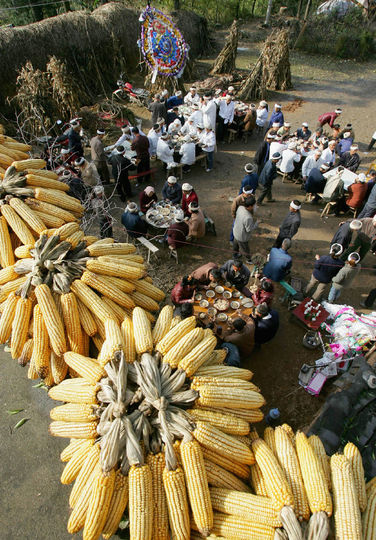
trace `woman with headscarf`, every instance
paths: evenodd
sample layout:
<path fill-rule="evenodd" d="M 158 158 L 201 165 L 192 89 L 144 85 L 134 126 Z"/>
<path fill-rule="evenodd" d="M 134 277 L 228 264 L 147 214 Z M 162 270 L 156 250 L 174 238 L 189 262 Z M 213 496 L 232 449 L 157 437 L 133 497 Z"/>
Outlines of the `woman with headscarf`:
<path fill-rule="evenodd" d="M 157 196 L 156 196 L 154 187 L 150 186 L 148 186 L 140 193 L 139 197 L 140 207 L 141 212 L 146 213 L 153 204 L 157 202 Z"/>
<path fill-rule="evenodd" d="M 176 284 L 171 293 L 171 298 L 172 302 L 176 305 L 180 305 L 184 303 L 193 303 L 194 299 L 194 295 L 198 285 L 198 283 L 196 279 L 189 275 L 185 275 L 180 282 Z"/>

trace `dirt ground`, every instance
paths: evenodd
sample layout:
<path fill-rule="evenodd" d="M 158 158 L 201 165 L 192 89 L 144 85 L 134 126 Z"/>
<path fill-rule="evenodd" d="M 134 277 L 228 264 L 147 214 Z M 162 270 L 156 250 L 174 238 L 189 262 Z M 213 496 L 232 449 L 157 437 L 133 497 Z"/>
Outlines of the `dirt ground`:
<path fill-rule="evenodd" d="M 35 383 L 26 379 L 26 372 L 10 359 L 10 354 L 1 352 L 2 375 L 0 382 L 0 458 L 3 473 L 0 488 L 1 507 L 0 512 L 0 537 L 9 540 L 27 539 L 48 540 L 53 537 L 62 540 L 70 538 L 66 531 L 69 489 L 58 481 L 63 467 L 58 462 L 58 456 L 67 441 L 53 438 L 48 435 L 49 412 L 53 405 L 43 389 L 34 387 Z M 362 154 L 375 128 L 374 119 L 376 108 L 375 86 L 376 82 L 376 63 L 361 64 L 292 52 L 291 58 L 294 89 L 289 92 L 271 93 L 267 99 L 272 106 L 277 100 L 286 109 L 292 109 L 284 115 L 295 129 L 304 121 L 308 121 L 311 128 L 315 127 L 318 115 L 339 106 L 344 110 L 342 124 L 352 122 L 362 155 L 361 169 L 367 169 L 372 157 L 376 158 L 375 152 L 369 155 Z M 206 236 L 199 245 L 179 251 L 179 265 L 168 257 L 166 248 L 162 248 L 153 259 L 151 272 L 157 284 L 169 292 L 178 279 L 196 267 L 209 261 L 221 264 L 233 254 L 228 241 L 231 223 L 229 198 L 237 194 L 244 171 L 244 165 L 251 160 L 261 139 L 252 136 L 246 146 L 242 141 L 218 146 L 213 172 L 208 174 L 198 165 L 184 178 L 196 188 L 202 208 L 215 220 L 217 236 Z M 252 355 L 248 366 L 254 373 L 254 380 L 260 387 L 267 401 L 265 411 L 272 407 L 279 407 L 283 421 L 290 423 L 294 429 L 305 427 L 317 412 L 331 388 L 327 385 L 320 397 L 312 397 L 298 385 L 297 378 L 302 363 L 312 363 L 320 353 L 308 351 L 302 346 L 304 330 L 291 321 L 290 312 L 278 301 L 283 292 L 278 286 L 274 304 L 280 315 L 280 329 L 274 340 Z M 293 275 L 305 280 L 309 278 L 313 265 L 315 253 L 327 253 L 329 242 L 340 220 L 334 216 L 322 221 L 319 216 L 320 208 L 303 203 L 302 214 L 302 225 L 290 251 L 293 257 Z M 297 185 L 282 184 L 280 178 L 275 181 L 273 192 L 277 202 L 263 206 L 257 215 L 263 221 L 252 241 L 252 251 L 266 254 L 272 245 L 280 223 L 288 210 L 289 201 L 293 198 L 305 198 Z M 364 261 L 360 279 L 356 280 L 352 288 L 343 292 L 342 301 L 359 308 L 359 301 L 375 284 L 372 255 L 368 254 Z M 258 57 L 259 44 L 251 42 L 252 35 L 261 33 L 253 24 L 244 28 L 248 37 L 239 44 L 238 67 L 245 68 Z M 159 194 L 164 182 L 164 176 L 159 171 L 155 184 Z M 214 61 L 212 57 L 200 62 L 199 69 L 203 71 Z M 31 419 L 19 429 L 14 430 L 15 423 L 23 417 Z M 115 227 L 115 235 L 118 240 L 125 240 L 121 227 Z M 26 409 L 13 417 L 7 411 L 19 408 Z M 137 109 L 136 114 L 146 119 L 149 113 Z M 121 208 L 115 212 L 115 218 L 120 219 Z M 145 121 L 143 127 L 148 128 L 151 124 Z"/>

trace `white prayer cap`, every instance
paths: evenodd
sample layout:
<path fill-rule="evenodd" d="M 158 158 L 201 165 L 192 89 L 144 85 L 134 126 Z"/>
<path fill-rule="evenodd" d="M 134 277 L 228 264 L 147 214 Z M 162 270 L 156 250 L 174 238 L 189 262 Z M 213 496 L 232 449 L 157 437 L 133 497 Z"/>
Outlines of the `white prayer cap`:
<path fill-rule="evenodd" d="M 255 171 L 255 166 L 251 163 L 247 163 L 244 168 L 247 173 L 251 173 Z"/>
<path fill-rule="evenodd" d="M 275 106 L 276 110 L 277 108 L 281 109 L 283 107 L 281 105 L 276 103 Z"/>
<path fill-rule="evenodd" d="M 274 138 L 276 142 L 281 141 L 282 137 L 281 136 L 277 134 L 278 135 L 274 135 Z"/>
<path fill-rule="evenodd" d="M 97 134 L 99 135 L 103 135 L 105 134 L 105 130 L 103 129 L 97 129 Z"/>
<path fill-rule="evenodd" d="M 170 176 L 167 178 L 167 182 L 171 184 L 175 184 L 177 182 L 177 178 L 174 176 Z"/>
<path fill-rule="evenodd" d="M 343 134 L 343 138 L 345 138 L 345 139 L 350 137 L 351 135 L 351 133 L 349 132 L 344 132 Z"/>
<path fill-rule="evenodd" d="M 161 94 L 163 97 L 167 95 L 168 95 L 168 91 L 169 90 L 165 89 L 161 92 Z"/>
<path fill-rule="evenodd" d="M 168 134 L 167 133 L 163 133 L 161 136 L 161 139 L 165 140 L 168 139 Z"/>
<path fill-rule="evenodd" d="M 364 173 L 360 173 L 358 176 L 358 180 L 363 183 L 366 182 L 366 175 Z"/>
<path fill-rule="evenodd" d="M 273 154 L 272 157 L 273 160 L 276 159 L 280 160 L 279 159 L 281 158 L 281 154 L 278 152 L 277 152 Z"/>
<path fill-rule="evenodd" d="M 271 133 L 267 134 L 267 139 L 275 139 L 275 135 L 273 134 L 269 134 Z"/>
<path fill-rule="evenodd" d="M 360 256 L 358 252 L 353 252 L 351 253 L 350 253 L 347 259 L 349 261 L 354 260 L 356 265 L 360 260 Z"/>
<path fill-rule="evenodd" d="M 98 185 L 94 187 L 93 190 L 96 195 L 100 195 L 104 193 L 104 189 L 103 186 L 99 185 Z"/>
<path fill-rule="evenodd" d="M 335 243 L 331 246 L 329 254 L 339 256 L 341 255 L 343 251 L 343 247 L 342 245 L 338 243 Z"/>
<path fill-rule="evenodd" d="M 204 125 L 200 123 L 195 126 L 199 129 L 203 130 L 204 129 Z"/>
<path fill-rule="evenodd" d="M 182 95 L 182 91 L 178 90 L 175 94 L 175 96 L 180 97 Z"/>
<path fill-rule="evenodd" d="M 308 123 L 306 122 L 304 122 L 303 121 L 302 126 L 308 128 Z"/>
<path fill-rule="evenodd" d="M 228 89 L 228 91 L 234 91 L 234 87 L 233 86 L 229 86 Z"/>
<path fill-rule="evenodd" d="M 213 129 L 210 123 L 206 123 L 205 125 L 205 129 L 211 130 Z"/>
<path fill-rule="evenodd" d="M 291 200 L 290 207 L 296 210 L 300 210 L 301 209 L 301 205 L 299 202 L 299 205 L 298 205 L 294 203 L 296 202 L 292 201 Z"/>
<path fill-rule="evenodd" d="M 351 145 L 350 150 L 358 150 L 359 148 L 357 144 L 353 144 L 355 145 Z"/>
<path fill-rule="evenodd" d="M 62 175 L 63 179 L 66 180 L 70 179 L 72 177 L 72 173 L 68 170 L 64 170 L 63 174 Z"/>
<path fill-rule="evenodd" d="M 322 165 L 321 163 L 320 169 L 322 169 L 326 171 L 329 170 L 330 166 L 330 164 L 328 163 L 323 163 Z"/>
<path fill-rule="evenodd" d="M 339 109 L 335 109 L 335 113 L 337 114 L 341 114 L 342 113 L 342 109 L 338 108 Z"/>
<path fill-rule="evenodd" d="M 336 145 L 337 143 L 337 141 L 335 140 L 331 140 L 328 142 L 328 147 L 330 145 L 334 145 L 332 144 Z"/>
<path fill-rule="evenodd" d="M 188 122 L 194 122 L 194 119 L 191 115 L 188 119 Z"/>
<path fill-rule="evenodd" d="M 204 101 L 206 101 L 210 100 L 210 96 L 208 95 L 204 95 L 203 97 Z"/>
<path fill-rule="evenodd" d="M 66 155 L 70 153 L 70 151 L 68 149 L 62 148 L 60 152 L 61 155 Z"/>
<path fill-rule="evenodd" d="M 350 229 L 353 230 L 360 230 L 362 227 L 362 223 L 361 221 L 356 219 L 357 220 L 352 220 L 350 224 Z"/>
<path fill-rule="evenodd" d="M 260 100 L 260 106 L 262 107 L 266 107 L 268 105 L 266 101 L 262 100 L 261 102 Z"/>
<path fill-rule="evenodd" d="M 193 109 L 199 109 L 199 105 L 196 103 L 195 102 L 192 106 Z"/>
<path fill-rule="evenodd" d="M 82 166 L 86 161 L 84 157 L 79 157 L 81 158 L 76 159 L 74 163 L 77 166 Z"/>
<path fill-rule="evenodd" d="M 284 125 L 286 127 L 291 127 L 291 123 L 287 122 L 285 122 Z"/>
<path fill-rule="evenodd" d="M 243 186 L 242 192 L 247 195 L 249 195 L 253 194 L 254 190 L 255 189 L 252 189 L 246 190 L 246 185 L 244 188 Z"/>
<path fill-rule="evenodd" d="M 183 139 L 184 143 L 185 141 L 186 143 L 191 142 L 191 137 L 188 133 Z"/>
<path fill-rule="evenodd" d="M 198 202 L 192 201 L 193 202 L 189 203 L 188 208 L 190 211 L 196 211 L 200 208 L 198 204 L 196 203 Z"/>
<path fill-rule="evenodd" d="M 315 151 L 316 156 L 317 155 L 320 155 L 321 157 L 322 152 L 318 147 Z"/>
<path fill-rule="evenodd" d="M 273 122 L 272 127 L 274 128 L 278 128 L 280 125 L 280 123 L 278 122 Z"/>
<path fill-rule="evenodd" d="M 190 86 L 190 91 L 196 91 L 196 87 L 192 86 L 191 88 Z"/>
<path fill-rule="evenodd" d="M 225 97 L 226 100 L 228 100 L 232 101 L 233 99 L 234 98 L 230 95 L 228 93 Z"/>
<path fill-rule="evenodd" d="M 188 183 L 184 183 L 182 186 L 182 190 L 185 191 L 189 191 L 193 190 L 193 187 Z"/>
<path fill-rule="evenodd" d="M 138 211 L 138 207 L 136 203 L 135 202 L 131 202 L 127 205 L 126 210 L 131 213 L 136 213 Z"/>
<path fill-rule="evenodd" d="M 292 150 L 296 148 L 296 143 L 294 142 L 290 142 L 288 145 L 288 149 Z"/>
<path fill-rule="evenodd" d="M 179 125 L 181 125 L 181 123 L 179 119 L 175 119 L 173 123 L 178 126 Z"/>

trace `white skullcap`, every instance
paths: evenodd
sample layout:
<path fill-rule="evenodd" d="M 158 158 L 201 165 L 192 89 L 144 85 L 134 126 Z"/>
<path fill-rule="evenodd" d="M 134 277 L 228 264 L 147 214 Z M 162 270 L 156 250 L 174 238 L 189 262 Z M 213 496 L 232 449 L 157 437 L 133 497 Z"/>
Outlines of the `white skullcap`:
<path fill-rule="evenodd" d="M 341 255 L 343 251 L 343 247 L 342 245 L 338 243 L 335 243 L 331 246 L 330 250 L 330 254 L 336 254 L 334 255 L 339 256 Z"/>
<path fill-rule="evenodd" d="M 104 189 L 103 186 L 98 185 L 94 187 L 93 190 L 96 195 L 99 195 L 104 193 Z"/>
<path fill-rule="evenodd" d="M 196 91 L 196 87 L 195 86 L 191 86 L 193 87 L 190 87 L 190 91 Z"/>
<path fill-rule="evenodd" d="M 201 207 L 197 206 L 199 205 L 195 206 L 197 203 L 193 201 L 190 204 L 189 202 L 188 208 L 191 212 L 192 210 L 195 211 L 197 210 Z"/>
<path fill-rule="evenodd" d="M 166 89 L 164 89 L 161 93 L 162 96 L 164 96 L 168 95 L 168 90 Z"/>
<path fill-rule="evenodd" d="M 137 212 L 138 211 L 138 207 L 136 203 L 135 202 L 131 202 L 127 205 L 126 209 L 128 212 L 133 213 Z"/>
<path fill-rule="evenodd" d="M 271 133 L 267 134 L 267 139 L 270 138 L 270 139 L 274 139 L 277 137 L 273 134 L 269 134 Z"/>
<path fill-rule="evenodd" d="M 190 191 L 194 188 L 188 183 L 184 183 L 182 186 L 182 190 L 185 191 Z"/>
<path fill-rule="evenodd" d="M 233 86 L 229 86 L 228 89 L 228 91 L 234 91 L 234 87 Z"/>
<path fill-rule="evenodd" d="M 211 122 L 209 122 L 205 124 L 205 128 L 211 130 L 213 129 L 210 123 Z"/>
<path fill-rule="evenodd" d="M 175 94 L 175 96 L 181 96 L 182 95 L 182 91 L 178 90 Z"/>
<path fill-rule="evenodd" d="M 74 163 L 77 166 L 79 166 L 83 165 L 86 161 L 84 157 L 79 157 L 81 158 L 77 158 Z"/>
<path fill-rule="evenodd" d="M 274 135 L 274 139 L 277 141 L 281 141 L 282 137 L 281 136 L 277 134 L 278 135 Z"/>
<path fill-rule="evenodd" d="M 68 179 L 71 178 L 72 174 L 70 171 L 66 170 L 65 170 L 62 175 L 62 176 L 64 179 Z"/>
<path fill-rule="evenodd" d="M 161 139 L 165 140 L 166 139 L 168 138 L 168 133 L 164 133 L 161 135 Z"/>
<path fill-rule="evenodd" d="M 180 125 L 181 123 L 179 119 L 175 119 L 173 123 L 175 124 L 173 125 Z"/>
<path fill-rule="evenodd" d="M 341 114 L 342 113 L 342 109 L 339 108 L 335 110 L 336 115 L 337 114 Z"/>
<path fill-rule="evenodd" d="M 362 222 L 359 220 L 352 220 L 350 224 L 350 229 L 353 230 L 360 230 L 362 227 Z"/>
<path fill-rule="evenodd" d="M 290 206 L 291 207 L 296 210 L 300 210 L 301 209 L 301 205 L 299 202 L 299 205 L 297 205 L 293 202 L 295 201 L 291 201 Z"/>
<path fill-rule="evenodd" d="M 350 150 L 358 150 L 359 148 L 357 144 L 353 144 L 355 145 L 351 145 Z"/>
<path fill-rule="evenodd" d="M 173 184 L 175 184 L 177 182 L 177 178 L 174 176 L 170 176 L 167 178 L 167 182 Z"/>
<path fill-rule="evenodd" d="M 345 139 L 350 137 L 351 135 L 351 133 L 350 132 L 346 132 L 344 133 L 343 134 L 343 138 L 345 138 Z"/>
<path fill-rule="evenodd" d="M 200 123 L 195 126 L 199 129 L 203 130 L 204 129 L 204 125 Z"/>
<path fill-rule="evenodd" d="M 286 127 L 291 127 L 291 123 L 287 122 L 285 122 L 284 125 Z"/>
<path fill-rule="evenodd" d="M 194 122 L 194 119 L 191 115 L 188 119 L 188 122 Z"/>
<path fill-rule="evenodd" d="M 328 145 L 337 144 L 337 141 L 335 140 L 330 140 L 328 143 Z"/>
<path fill-rule="evenodd" d="M 326 163 L 324 163 L 319 167 L 324 170 L 329 170 L 330 166 L 330 164 Z"/>
<path fill-rule="evenodd" d="M 251 173 L 254 172 L 255 168 L 255 166 L 251 163 L 247 163 L 244 168 L 247 173 Z"/>
<path fill-rule="evenodd" d="M 358 252 L 353 252 L 351 253 L 350 253 L 347 259 L 348 261 L 353 260 L 355 260 L 356 265 L 360 260 L 360 256 Z"/>
<path fill-rule="evenodd" d="M 273 122 L 272 127 L 276 128 L 280 126 L 280 123 L 278 122 Z"/>
<path fill-rule="evenodd" d="M 99 135 L 103 135 L 105 134 L 105 130 L 103 129 L 97 129 L 97 134 Z"/>
<path fill-rule="evenodd" d="M 260 101 L 260 106 L 265 107 L 268 105 L 266 101 L 262 100 L 264 101 Z"/>
<path fill-rule="evenodd" d="M 67 149 L 62 148 L 60 152 L 62 155 L 66 155 L 70 153 L 71 152 Z"/>
<path fill-rule="evenodd" d="M 255 189 L 246 190 L 244 186 L 242 192 L 245 194 L 249 195 L 253 194 L 254 190 Z"/>
<path fill-rule="evenodd" d="M 308 128 L 308 123 L 306 122 L 304 122 L 303 121 L 302 126 Z"/>
<path fill-rule="evenodd" d="M 280 104 L 276 103 L 275 106 L 275 108 L 282 108 L 282 106 Z"/>
<path fill-rule="evenodd" d="M 272 155 L 272 159 L 278 159 L 278 161 L 281 157 L 281 154 L 278 152 L 277 152 Z"/>
<path fill-rule="evenodd" d="M 288 145 L 288 149 L 292 150 L 296 148 L 296 143 L 294 142 L 290 142 Z"/>
<path fill-rule="evenodd" d="M 364 173 L 360 173 L 358 176 L 359 181 L 363 183 L 366 182 L 366 175 Z"/>
<path fill-rule="evenodd" d="M 184 135 L 183 141 L 187 143 L 190 142 L 191 142 L 191 137 L 188 133 L 185 137 Z"/>

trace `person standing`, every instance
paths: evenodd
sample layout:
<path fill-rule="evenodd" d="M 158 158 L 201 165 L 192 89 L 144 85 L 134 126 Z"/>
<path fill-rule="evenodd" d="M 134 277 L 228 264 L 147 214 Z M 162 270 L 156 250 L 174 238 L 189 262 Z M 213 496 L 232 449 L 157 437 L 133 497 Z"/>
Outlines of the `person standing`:
<path fill-rule="evenodd" d="M 243 178 L 241 184 L 238 195 L 240 195 L 244 192 L 243 190 L 245 186 L 247 186 L 247 190 L 252 191 L 253 195 L 258 186 L 258 175 L 255 171 L 255 166 L 251 163 L 247 163 L 244 168 L 246 174 Z"/>
<path fill-rule="evenodd" d="M 203 122 L 204 126 L 208 125 L 212 126 L 214 134 L 216 129 L 216 125 L 217 107 L 215 101 L 208 95 L 203 96 L 203 101 L 201 109 L 203 114 Z"/>
<path fill-rule="evenodd" d="M 180 163 L 184 165 L 182 168 L 184 173 L 190 172 L 190 167 L 194 164 L 196 159 L 195 152 L 195 145 L 192 140 L 190 135 L 186 135 L 183 139 L 183 143 L 180 148 L 179 153 L 181 156 Z"/>
<path fill-rule="evenodd" d="M 361 228 L 355 238 L 351 240 L 351 242 L 349 246 L 343 254 L 343 260 L 346 260 L 349 254 L 359 250 L 360 260 L 362 260 L 366 255 L 372 246 L 372 251 L 374 251 L 374 242 L 376 238 L 376 215 L 372 218 L 364 218 L 357 220 L 353 220 L 361 223 Z"/>
<path fill-rule="evenodd" d="M 270 147 L 275 137 L 275 136 L 271 134 L 267 134 L 266 139 L 261 142 L 257 150 L 255 155 L 254 160 L 258 168 L 257 173 L 260 176 L 261 172 L 269 158 L 270 152 Z"/>
<path fill-rule="evenodd" d="M 258 222 L 254 220 L 253 212 L 255 204 L 255 197 L 251 195 L 244 201 L 243 206 L 239 206 L 237 210 L 233 230 L 233 234 L 234 238 L 233 243 L 233 247 L 234 257 L 238 256 L 241 251 L 246 257 L 246 262 L 250 264 L 251 262 L 251 256 L 249 243 L 253 230 L 258 227 Z"/>
<path fill-rule="evenodd" d="M 91 149 L 91 157 L 93 161 L 100 176 L 101 180 L 103 184 L 109 184 L 110 179 L 106 156 L 104 150 L 104 146 L 102 141 L 105 135 L 105 129 L 97 129 L 97 135 L 91 139 L 90 143 Z"/>
<path fill-rule="evenodd" d="M 261 192 L 256 203 L 261 206 L 265 197 L 266 197 L 267 202 L 273 202 L 276 200 L 272 198 L 272 188 L 273 182 L 277 174 L 276 165 L 281 158 L 281 153 L 277 152 L 272 155 L 272 157 L 267 162 L 261 173 L 259 179 L 259 183 L 261 188 Z"/>
<path fill-rule="evenodd" d="M 191 202 L 189 205 L 190 217 L 186 219 L 189 228 L 189 232 L 187 238 L 188 241 L 194 241 L 205 236 L 205 218 L 203 213 L 199 206 L 197 202 Z"/>
<path fill-rule="evenodd" d="M 250 196 L 254 196 L 253 191 L 251 187 L 246 185 L 247 186 L 244 186 L 242 191 L 241 194 L 234 198 L 232 202 L 231 209 L 231 213 L 233 220 L 235 220 L 237 211 L 239 206 L 244 206 L 245 202 Z"/>
<path fill-rule="evenodd" d="M 100 231 L 100 237 L 101 239 L 114 237 L 113 236 L 112 221 L 112 217 L 108 210 L 104 197 L 104 190 L 103 186 L 98 185 L 93 188 L 93 196 L 91 201 L 91 205 L 93 210 L 94 215 L 98 218 Z"/>
<path fill-rule="evenodd" d="M 160 94 L 156 94 L 153 99 L 153 102 L 149 105 L 149 109 L 152 113 L 151 117 L 151 121 L 152 125 L 155 125 L 158 121 L 159 118 L 163 118 L 166 122 L 167 120 L 167 110 L 165 105 L 166 104 L 161 102 L 161 96 Z"/>
<path fill-rule="evenodd" d="M 174 150 L 169 146 L 167 141 L 169 137 L 167 133 L 166 134 L 162 134 L 158 141 L 157 146 L 157 156 L 159 160 L 163 162 L 165 170 L 170 164 L 174 163 Z"/>
<path fill-rule="evenodd" d="M 72 155 L 72 158 L 76 159 L 84 155 L 84 151 L 82 145 L 82 140 L 80 134 L 81 126 L 79 122 L 74 121 L 70 122 L 71 127 L 68 132 L 68 148 Z"/>
<path fill-rule="evenodd" d="M 327 124 L 332 128 L 334 124 L 336 119 L 342 114 L 342 109 L 338 108 L 334 110 L 336 111 L 325 113 L 319 116 L 318 121 L 321 127 L 322 127 Z"/>
<path fill-rule="evenodd" d="M 358 253 L 354 252 L 349 255 L 345 264 L 333 278 L 331 287 L 329 293 L 328 298 L 328 302 L 333 303 L 337 300 L 341 293 L 344 287 L 349 287 L 354 279 L 359 273 L 361 269 L 360 261 L 360 257 Z"/>
<path fill-rule="evenodd" d="M 234 117 L 234 111 L 235 109 L 233 100 L 231 96 L 227 95 L 225 98 L 220 101 L 219 109 L 218 122 L 218 140 L 222 143 L 227 134 L 228 127 L 232 124 Z"/>
<path fill-rule="evenodd" d="M 183 104 L 182 91 L 179 90 L 175 92 L 175 94 L 167 99 L 167 108 L 168 110 L 174 107 L 177 107 Z"/>
<path fill-rule="evenodd" d="M 314 269 L 309 282 L 305 290 L 305 296 L 311 296 L 316 302 L 320 302 L 322 296 L 326 287 L 332 280 L 344 265 L 344 262 L 339 258 L 342 255 L 343 249 L 340 244 L 333 244 L 330 249 L 329 255 L 321 256 L 317 254 L 315 256 L 316 261 L 314 265 Z M 314 289 L 316 289 L 312 296 L 311 294 Z"/>
<path fill-rule="evenodd" d="M 137 164 L 137 174 L 145 173 L 150 170 L 150 162 L 149 145 L 149 141 L 146 135 L 141 135 L 139 129 L 136 127 L 132 128 L 132 133 L 134 136 L 133 142 L 130 149 L 136 152 Z M 140 182 L 149 180 L 150 176 L 149 174 L 145 174 L 141 179 Z"/>
<path fill-rule="evenodd" d="M 370 142 L 367 149 L 368 151 L 372 151 L 371 150 L 376 142 L 376 130 L 373 134 Z"/>
<path fill-rule="evenodd" d="M 149 131 L 147 136 L 149 141 L 149 153 L 151 157 L 152 157 L 156 156 L 157 152 L 157 147 L 158 141 L 162 134 L 161 131 L 159 124 L 154 124 L 152 128 Z"/>
<path fill-rule="evenodd" d="M 360 164 L 360 157 L 358 153 L 357 152 L 359 148 L 357 144 L 352 144 L 349 151 L 343 153 L 340 158 L 339 161 L 339 165 L 343 166 L 347 169 L 355 173 L 357 170 Z"/>
<path fill-rule="evenodd" d="M 290 271 L 292 264 L 292 257 L 287 253 L 291 246 L 291 239 L 285 238 L 282 242 L 281 248 L 273 247 L 269 254 L 268 261 L 264 267 L 263 271 L 263 275 L 271 280 L 275 282 L 280 282 L 284 280 L 287 276 Z"/>
<path fill-rule="evenodd" d="M 83 157 L 79 157 L 81 158 L 76 159 L 74 163 L 75 167 L 77 167 L 79 175 L 84 183 L 89 186 L 93 187 L 100 184 L 101 182 L 99 174 L 95 166 L 94 162 L 89 162 Z"/>
<path fill-rule="evenodd" d="M 206 172 L 211 172 L 213 168 L 214 151 L 216 144 L 216 137 L 211 126 L 206 126 L 205 132 L 202 137 L 201 142 L 202 140 L 202 148 L 206 155 L 206 166 L 207 164 Z"/>
<path fill-rule="evenodd" d="M 279 233 L 274 245 L 275 247 L 280 248 L 284 239 L 287 238 L 291 240 L 297 233 L 301 223 L 301 216 L 300 214 L 301 204 L 299 200 L 294 200 L 290 203 L 289 210 L 287 215 L 283 221 L 279 229 Z"/>
<path fill-rule="evenodd" d="M 268 103 L 265 101 L 260 101 L 259 105 L 256 111 L 256 124 L 258 128 L 262 131 L 264 127 L 267 122 L 267 120 L 269 112 L 268 107 Z"/>
<path fill-rule="evenodd" d="M 125 202 L 127 197 L 131 197 L 132 195 L 131 187 L 128 176 L 128 172 L 130 167 L 134 167 L 129 159 L 125 155 L 125 150 L 123 146 L 119 144 L 116 148 L 110 159 L 112 167 L 112 174 L 114 178 L 116 183 L 116 187 L 121 201 Z"/>
<path fill-rule="evenodd" d="M 272 127 L 273 123 L 278 123 L 281 127 L 284 123 L 284 116 L 282 112 L 282 107 L 281 105 L 276 103 L 274 107 L 274 111 L 272 113 L 269 122 L 269 126 L 268 124 L 269 129 Z"/>

